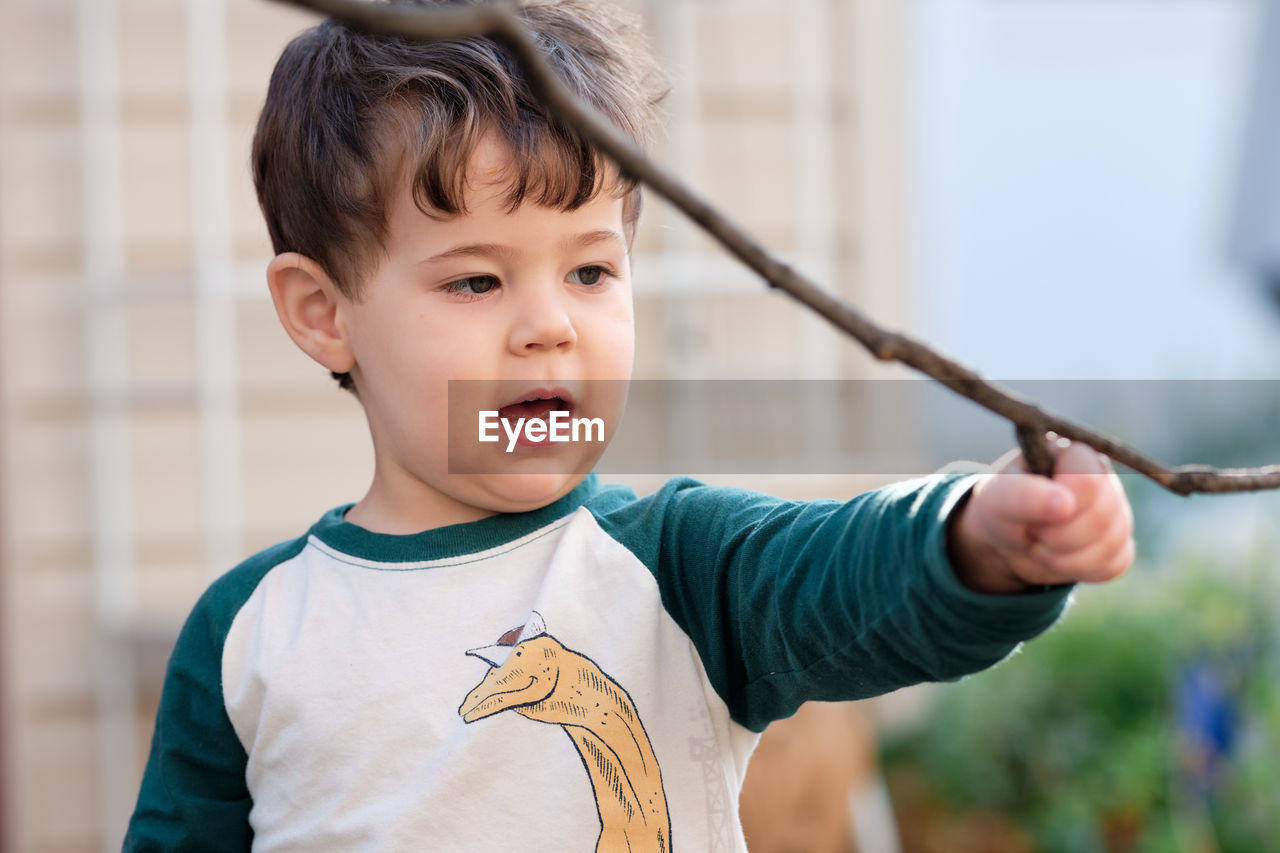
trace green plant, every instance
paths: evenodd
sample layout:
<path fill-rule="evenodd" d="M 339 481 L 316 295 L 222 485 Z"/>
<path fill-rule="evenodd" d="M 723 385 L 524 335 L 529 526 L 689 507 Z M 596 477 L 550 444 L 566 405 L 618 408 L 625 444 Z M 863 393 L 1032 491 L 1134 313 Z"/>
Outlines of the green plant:
<path fill-rule="evenodd" d="M 1030 837 L 1036 849 L 1048 851 L 1254 851 L 1272 848 L 1280 829 L 1280 661 L 1276 624 L 1280 595 L 1267 550 L 1258 548 L 1248 565 L 1230 573 L 1206 556 L 1184 555 L 1168 570 L 1145 569 L 1108 588 L 1078 590 L 1076 603 L 1060 625 L 993 670 L 941 688 L 929 716 L 920 727 L 887 743 L 884 758 L 890 779 L 923 776 L 933 797 L 952 813 L 998 813 Z M 1179 681 L 1196 665 L 1207 667 L 1226 688 L 1240 724 L 1234 744 L 1202 791 L 1191 772 L 1192 743 L 1178 722 Z"/>

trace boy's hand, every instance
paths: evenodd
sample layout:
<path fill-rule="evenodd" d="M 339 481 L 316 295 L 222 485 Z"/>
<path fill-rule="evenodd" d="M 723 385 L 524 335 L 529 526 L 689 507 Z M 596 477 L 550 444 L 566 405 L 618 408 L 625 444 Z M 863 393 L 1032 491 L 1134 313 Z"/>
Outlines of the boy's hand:
<path fill-rule="evenodd" d="M 948 521 L 948 556 L 961 583 L 975 591 L 989 593 L 1017 593 L 1037 586 L 1084 582 L 1107 582 L 1122 576 L 1134 560 L 1133 514 L 1121 484 L 1108 459 L 1086 445 L 1058 439 L 1050 443 L 1055 460 L 1053 480 L 1027 473 L 1021 452 L 1013 450 L 995 463 L 996 473 L 979 480 L 965 504 Z"/>

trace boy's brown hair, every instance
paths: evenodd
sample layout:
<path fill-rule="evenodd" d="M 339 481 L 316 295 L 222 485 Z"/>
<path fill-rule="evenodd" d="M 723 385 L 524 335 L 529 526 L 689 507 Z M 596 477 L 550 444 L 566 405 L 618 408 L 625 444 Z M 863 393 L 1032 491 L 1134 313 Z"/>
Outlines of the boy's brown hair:
<path fill-rule="evenodd" d="M 374 268 L 385 243 L 389 204 L 408 179 L 416 204 L 427 216 L 465 214 L 465 168 L 475 145 L 485 133 L 495 132 L 510 150 L 515 168 L 507 199 L 513 211 L 525 200 L 572 211 L 609 185 L 617 170 L 538 102 L 512 56 L 492 39 L 476 37 L 454 42 L 428 42 L 359 33 L 331 20 L 294 37 L 276 63 L 252 146 L 254 182 L 275 252 L 299 252 L 320 264 L 344 296 L 358 300 L 363 280 Z M 568 88 L 643 147 L 651 142 L 657 125 L 657 105 L 665 93 L 662 77 L 633 16 L 595 0 L 526 0 L 516 10 Z M 634 181 L 618 178 L 610 187 L 625 198 L 624 221 L 632 232 L 640 210 L 640 188 Z M 390 0 L 398 6 L 476 6 L 472 0 Z M 350 376 L 334 374 L 349 389 Z"/>

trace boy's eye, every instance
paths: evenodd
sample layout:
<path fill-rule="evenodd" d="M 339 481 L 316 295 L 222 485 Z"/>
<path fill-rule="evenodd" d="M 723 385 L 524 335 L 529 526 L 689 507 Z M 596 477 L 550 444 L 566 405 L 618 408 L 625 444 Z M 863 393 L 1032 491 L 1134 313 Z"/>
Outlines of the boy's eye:
<path fill-rule="evenodd" d="M 576 269 L 570 273 L 570 278 L 577 283 L 589 286 L 597 285 L 605 278 L 610 275 L 609 271 L 604 267 L 596 265 L 589 265 Z"/>
<path fill-rule="evenodd" d="M 493 276 L 482 275 L 472 276 L 451 282 L 447 286 L 449 292 L 467 295 L 477 295 L 486 293 L 497 286 L 497 281 Z"/>

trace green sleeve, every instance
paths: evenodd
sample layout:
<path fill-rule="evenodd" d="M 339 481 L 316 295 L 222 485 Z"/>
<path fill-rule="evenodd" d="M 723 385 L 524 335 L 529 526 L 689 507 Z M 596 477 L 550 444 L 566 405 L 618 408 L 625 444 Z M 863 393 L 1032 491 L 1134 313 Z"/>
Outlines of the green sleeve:
<path fill-rule="evenodd" d="M 167 668 L 148 760 L 137 803 L 122 848 L 129 853 L 157 851 L 192 853 L 227 853 L 250 850 L 253 834 L 248 820 L 252 804 L 245 778 L 247 755 L 234 730 L 225 709 L 221 675 L 222 650 L 233 618 L 269 569 L 301 551 L 302 539 L 268 549 L 216 581 L 197 603 L 179 635 Z"/>
<path fill-rule="evenodd" d="M 958 473 L 899 483 L 845 501 L 795 502 L 744 490 L 715 488 L 684 478 L 670 481 L 657 494 L 628 503 L 607 492 L 595 512 L 603 528 L 640 558 L 655 575 L 665 608 L 696 645 L 711 682 L 737 722 L 755 731 L 793 713 L 803 701 L 861 699 L 924 681 L 953 680 L 1001 661 L 1023 641 L 1047 629 L 1063 611 L 1070 588 L 1056 588 L 1015 596 L 992 596 L 971 592 L 957 581 L 946 555 L 945 520 L 973 485 L 974 477 Z"/>

